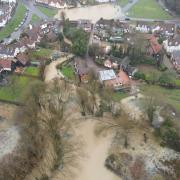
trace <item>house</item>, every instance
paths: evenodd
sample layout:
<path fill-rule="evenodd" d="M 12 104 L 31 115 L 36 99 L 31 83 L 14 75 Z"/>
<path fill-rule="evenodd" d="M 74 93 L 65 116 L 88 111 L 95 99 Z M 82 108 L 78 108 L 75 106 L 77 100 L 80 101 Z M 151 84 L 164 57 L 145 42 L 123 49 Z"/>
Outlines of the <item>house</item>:
<path fill-rule="evenodd" d="M 176 71 L 177 70 L 179 73 L 180 71 L 180 51 L 173 51 L 171 55 L 171 60 Z"/>
<path fill-rule="evenodd" d="M 101 83 L 107 83 L 105 82 L 116 78 L 116 76 L 114 70 L 110 69 L 111 70 L 105 70 L 99 71 L 99 79 Z"/>
<path fill-rule="evenodd" d="M 48 6 L 59 9 L 63 9 L 68 7 L 68 5 L 66 4 L 64 0 L 36 0 L 36 3 L 41 4 L 47 6 Z"/>
<path fill-rule="evenodd" d="M 123 40 L 122 35 L 131 31 L 130 30 L 129 24 L 121 21 L 112 19 L 110 20 L 104 19 L 102 18 L 95 24 L 94 29 L 94 38 L 106 41 L 117 42 L 122 42 Z"/>
<path fill-rule="evenodd" d="M 89 68 L 87 68 L 83 60 L 79 59 L 75 59 L 75 64 L 74 65 L 75 71 L 79 78 L 79 81 L 85 83 L 87 83 L 89 79 Z"/>
<path fill-rule="evenodd" d="M 148 39 L 149 41 L 149 46 L 148 50 L 149 54 L 153 56 L 154 57 L 158 57 L 160 54 L 162 48 L 160 44 L 158 43 L 157 38 L 153 35 Z"/>
<path fill-rule="evenodd" d="M 137 23 L 135 29 L 137 31 L 144 33 L 149 33 L 152 29 L 151 24 L 150 26 L 149 22 L 143 21 L 137 21 Z"/>
<path fill-rule="evenodd" d="M 172 53 L 174 51 L 180 51 L 180 34 L 177 35 L 172 38 L 170 38 L 164 41 L 163 42 L 164 49 L 165 49 L 167 53 Z"/>
<path fill-rule="evenodd" d="M 0 27 L 4 27 L 7 23 L 12 17 L 12 14 L 15 8 L 16 2 L 16 0 L 1 0 L 0 3 L 1 1 L 0 12 Z"/>
<path fill-rule="evenodd" d="M 131 82 L 128 76 L 123 70 L 119 70 L 118 74 L 116 75 L 114 71 L 115 70 L 109 69 L 111 70 L 107 70 L 99 71 L 99 79 L 100 81 L 104 86 L 109 87 L 115 90 L 129 89 L 131 84 Z"/>
<path fill-rule="evenodd" d="M 113 66 L 111 60 L 108 59 L 104 61 L 104 66 L 110 69 L 114 67 Z"/>
<path fill-rule="evenodd" d="M 82 28 L 83 30 L 87 32 L 91 32 L 92 28 L 92 24 L 90 20 L 88 20 L 82 19 L 78 21 L 78 27 Z"/>
<path fill-rule="evenodd" d="M 8 59 L 0 59 L 0 73 L 4 72 L 3 71 L 7 72 L 11 72 L 12 68 L 12 61 Z"/>
<path fill-rule="evenodd" d="M 0 58 L 13 58 L 14 57 L 16 53 L 14 48 L 10 46 L 5 46 L 7 45 L 0 44 Z"/>
<path fill-rule="evenodd" d="M 20 53 L 16 56 L 17 62 L 15 63 L 19 66 L 25 66 L 28 62 L 28 56 L 24 53 Z"/>
<path fill-rule="evenodd" d="M 173 36 L 175 33 L 175 28 L 176 30 L 175 25 L 174 23 L 170 23 L 160 22 L 156 24 L 157 25 L 152 26 L 152 31 L 153 33 L 161 35 L 167 37 Z"/>

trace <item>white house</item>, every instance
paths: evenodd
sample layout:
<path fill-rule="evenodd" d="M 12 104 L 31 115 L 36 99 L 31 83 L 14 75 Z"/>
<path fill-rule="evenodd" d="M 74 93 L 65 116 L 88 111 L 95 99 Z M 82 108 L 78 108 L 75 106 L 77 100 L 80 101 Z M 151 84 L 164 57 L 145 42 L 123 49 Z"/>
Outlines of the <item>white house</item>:
<path fill-rule="evenodd" d="M 168 39 L 164 41 L 163 42 L 164 49 L 165 49 L 167 53 L 172 53 L 174 51 L 180 51 L 180 35 L 173 38 L 169 39 Z"/>

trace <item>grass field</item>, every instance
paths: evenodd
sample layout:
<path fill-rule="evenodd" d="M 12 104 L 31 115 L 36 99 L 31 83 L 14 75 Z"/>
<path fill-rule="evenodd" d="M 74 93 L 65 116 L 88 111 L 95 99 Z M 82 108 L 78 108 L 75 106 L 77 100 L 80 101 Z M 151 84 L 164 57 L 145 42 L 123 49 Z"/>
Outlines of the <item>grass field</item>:
<path fill-rule="evenodd" d="M 10 76 L 9 84 L 7 86 L 1 87 L 0 88 L 0 99 L 12 101 L 20 101 L 21 96 L 22 98 L 23 93 L 27 87 L 28 85 L 32 80 L 32 79 L 27 77 L 21 76 L 11 75 L 13 76 Z"/>
<path fill-rule="evenodd" d="M 113 93 L 113 97 L 112 97 L 115 102 L 119 102 L 124 98 L 128 97 L 128 94 L 124 92 L 122 92 L 118 91 L 120 92 L 115 92 Z"/>
<path fill-rule="evenodd" d="M 48 7 L 37 6 L 40 11 L 44 14 L 49 17 L 54 17 L 57 13 L 58 11 L 56 9 L 46 8 Z"/>
<path fill-rule="evenodd" d="M 9 36 L 18 26 L 22 21 L 24 19 L 26 11 L 26 7 L 21 3 L 19 3 L 16 10 L 15 14 L 10 21 L 4 28 L 0 30 L 0 40 L 3 40 L 4 38 Z"/>
<path fill-rule="evenodd" d="M 143 85 L 141 88 L 143 92 L 149 91 L 149 93 L 152 89 L 152 91 L 157 93 L 158 94 L 163 97 L 163 101 L 164 101 L 168 104 L 172 105 L 177 111 L 178 112 L 180 112 L 180 89 L 170 89 L 164 88 L 160 86 L 150 85 Z"/>
<path fill-rule="evenodd" d="M 34 51 L 33 50 L 30 56 L 31 56 L 31 59 L 48 58 L 50 58 L 51 54 L 52 54 L 52 50 L 50 49 L 49 49 L 42 48 L 38 49 Z"/>
<path fill-rule="evenodd" d="M 156 1 L 157 0 L 138 0 L 140 1 L 136 3 L 138 4 L 136 4 L 129 10 L 128 15 L 128 16 L 138 18 L 157 19 L 163 19 L 161 20 L 167 19 L 171 19 L 171 16 L 165 11 L 163 9 Z"/>
<path fill-rule="evenodd" d="M 117 3 L 122 7 L 124 7 L 127 3 L 128 5 L 129 0 L 118 0 Z"/>
<path fill-rule="evenodd" d="M 34 76 L 38 76 L 39 74 L 39 68 L 35 67 L 27 67 L 24 72 L 25 74 Z"/>
<path fill-rule="evenodd" d="M 65 65 L 60 68 L 62 69 L 60 69 L 64 76 L 68 78 L 69 79 L 74 79 L 74 70 L 72 66 L 68 65 Z"/>
<path fill-rule="evenodd" d="M 33 24 L 39 21 L 40 21 L 40 19 L 37 15 L 33 14 L 32 17 L 31 22 L 30 20 L 30 24 Z"/>

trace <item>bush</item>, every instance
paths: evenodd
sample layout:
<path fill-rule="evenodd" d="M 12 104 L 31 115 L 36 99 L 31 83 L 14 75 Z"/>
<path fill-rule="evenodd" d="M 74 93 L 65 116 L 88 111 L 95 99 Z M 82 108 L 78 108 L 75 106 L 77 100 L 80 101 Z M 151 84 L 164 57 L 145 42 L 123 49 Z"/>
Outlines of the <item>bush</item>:
<path fill-rule="evenodd" d="M 165 65 L 161 64 L 160 65 L 158 68 L 160 71 L 166 71 L 167 69 L 167 67 Z"/>
<path fill-rule="evenodd" d="M 146 78 L 145 74 L 141 72 L 136 72 L 134 75 L 135 80 L 136 79 L 140 79 L 145 80 Z"/>
<path fill-rule="evenodd" d="M 163 143 L 167 146 L 179 152 L 180 152 L 180 138 L 177 132 L 174 128 L 167 128 L 162 136 Z"/>

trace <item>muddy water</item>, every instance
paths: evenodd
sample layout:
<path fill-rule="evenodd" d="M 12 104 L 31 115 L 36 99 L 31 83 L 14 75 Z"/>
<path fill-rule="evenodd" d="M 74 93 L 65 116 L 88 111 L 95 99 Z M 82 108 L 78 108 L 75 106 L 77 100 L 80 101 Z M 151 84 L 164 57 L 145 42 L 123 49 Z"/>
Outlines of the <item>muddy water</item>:
<path fill-rule="evenodd" d="M 94 131 L 96 123 L 92 120 L 89 120 L 81 124 L 81 126 L 77 129 L 78 133 L 83 139 L 86 145 L 85 149 L 86 157 L 81 163 L 81 169 L 77 176 L 74 180 L 120 180 L 120 178 L 107 169 L 104 165 L 105 160 L 107 157 L 108 151 L 110 147 L 112 136 L 101 137 L 97 137 L 94 135 Z"/>
<path fill-rule="evenodd" d="M 94 23 L 100 19 L 100 18 L 109 19 L 114 19 L 124 17 L 124 15 L 120 7 L 112 4 L 103 4 L 99 5 L 86 7 L 75 8 L 71 9 L 59 10 L 58 15 L 57 13 L 56 18 L 60 18 L 60 15 L 62 11 L 64 11 L 66 15 L 66 17 L 70 19 L 70 20 L 87 19 L 91 20 Z"/>

